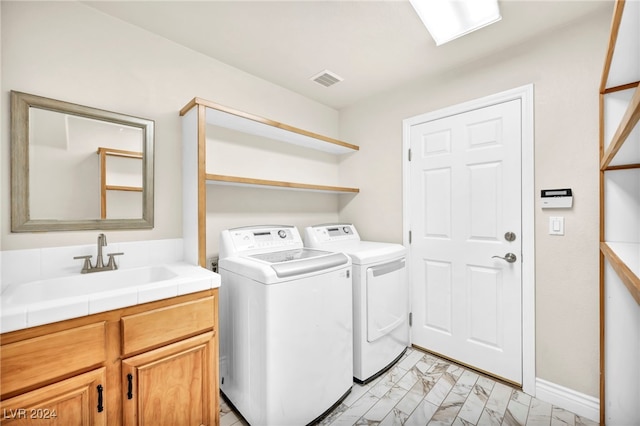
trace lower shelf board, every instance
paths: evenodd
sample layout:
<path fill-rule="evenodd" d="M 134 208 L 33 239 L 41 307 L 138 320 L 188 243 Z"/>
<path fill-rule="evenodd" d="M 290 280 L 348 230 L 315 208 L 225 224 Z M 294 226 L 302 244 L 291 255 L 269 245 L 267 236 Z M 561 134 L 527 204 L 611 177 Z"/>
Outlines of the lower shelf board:
<path fill-rule="evenodd" d="M 354 194 L 359 193 L 359 189 L 355 188 L 331 186 L 310 184 L 258 179 L 214 174 L 206 174 L 206 179 L 208 184 L 233 185 L 255 187 L 267 187 L 279 189 L 313 191 L 332 193 L 349 193 Z"/>
<path fill-rule="evenodd" d="M 602 253 L 609 262 L 638 304 L 640 304 L 640 243 L 603 242 L 600 242 L 600 248 Z"/>

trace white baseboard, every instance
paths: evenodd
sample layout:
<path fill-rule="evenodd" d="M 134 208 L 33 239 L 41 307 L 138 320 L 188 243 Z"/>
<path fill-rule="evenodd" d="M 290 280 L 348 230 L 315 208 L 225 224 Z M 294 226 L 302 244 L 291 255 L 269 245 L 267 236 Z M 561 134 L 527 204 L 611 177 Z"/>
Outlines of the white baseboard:
<path fill-rule="evenodd" d="M 576 391 L 547 381 L 536 377 L 536 393 L 535 397 L 541 400 L 549 403 L 555 406 L 568 410 L 585 418 L 598 422 L 600 418 L 600 400 L 596 398 Z"/>

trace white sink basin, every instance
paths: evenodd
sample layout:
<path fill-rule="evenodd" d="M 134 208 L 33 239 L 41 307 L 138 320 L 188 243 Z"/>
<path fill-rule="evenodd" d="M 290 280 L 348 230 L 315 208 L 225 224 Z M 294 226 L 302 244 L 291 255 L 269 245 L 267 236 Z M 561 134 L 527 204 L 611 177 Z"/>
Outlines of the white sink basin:
<path fill-rule="evenodd" d="M 9 286 L 1 295 L 0 333 L 6 332 L 135 305 L 219 287 L 221 276 L 203 268 L 182 262 L 91 273 L 37 280 Z"/>
<path fill-rule="evenodd" d="M 177 274 L 165 266 L 151 266 L 138 268 L 99 272 L 27 282 L 18 286 L 7 294 L 3 294 L 2 305 L 15 305 L 30 304 L 71 297 L 87 295 L 134 287 L 176 278 Z"/>

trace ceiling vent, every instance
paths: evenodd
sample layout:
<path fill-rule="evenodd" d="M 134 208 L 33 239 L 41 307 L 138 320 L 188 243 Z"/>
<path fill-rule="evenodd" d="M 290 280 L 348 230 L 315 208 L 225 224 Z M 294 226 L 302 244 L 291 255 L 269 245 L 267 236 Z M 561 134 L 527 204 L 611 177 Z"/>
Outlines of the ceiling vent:
<path fill-rule="evenodd" d="M 339 82 L 343 81 L 343 78 L 328 70 L 324 70 L 309 79 L 325 87 L 329 87 Z"/>

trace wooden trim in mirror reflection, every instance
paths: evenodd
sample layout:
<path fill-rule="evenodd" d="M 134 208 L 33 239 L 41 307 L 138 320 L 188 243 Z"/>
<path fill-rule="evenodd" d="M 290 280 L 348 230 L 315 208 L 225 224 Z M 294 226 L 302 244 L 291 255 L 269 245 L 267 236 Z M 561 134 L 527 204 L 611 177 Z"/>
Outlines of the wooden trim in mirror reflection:
<path fill-rule="evenodd" d="M 131 151 L 124 150 L 109 148 L 101 147 L 96 151 L 100 155 L 107 155 L 121 157 L 132 158 L 136 158 L 143 159 L 143 152 Z"/>
<path fill-rule="evenodd" d="M 101 219 L 107 219 L 107 190 L 123 191 L 144 192 L 142 187 L 127 186 L 109 185 L 107 184 L 106 157 L 109 156 L 121 157 L 122 158 L 143 159 L 143 153 L 141 152 L 116 149 L 103 147 L 99 147 L 97 153 L 100 157 L 99 161 L 100 165 L 101 209 Z"/>

